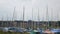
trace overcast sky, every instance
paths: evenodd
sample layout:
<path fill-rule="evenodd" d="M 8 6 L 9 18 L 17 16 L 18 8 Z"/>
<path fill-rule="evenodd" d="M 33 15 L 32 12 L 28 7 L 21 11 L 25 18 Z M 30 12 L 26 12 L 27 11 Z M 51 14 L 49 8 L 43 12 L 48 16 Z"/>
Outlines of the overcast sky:
<path fill-rule="evenodd" d="M 32 7 L 33 9 L 33 20 L 37 21 L 38 19 L 38 9 L 39 11 L 39 17 L 40 21 L 44 20 L 45 22 L 47 19 L 46 15 L 47 16 L 46 12 L 47 14 L 47 3 L 48 5 L 48 16 L 49 14 L 48 19 L 49 20 L 51 21 L 52 19 L 53 21 L 60 20 L 60 14 L 59 16 L 60 10 L 60 0 L 0 0 L 0 20 L 3 20 L 1 19 L 6 20 L 12 20 L 14 8 L 15 8 L 15 11 L 14 20 L 23 20 L 23 5 L 25 8 L 25 13 L 24 20 L 32 20 Z"/>

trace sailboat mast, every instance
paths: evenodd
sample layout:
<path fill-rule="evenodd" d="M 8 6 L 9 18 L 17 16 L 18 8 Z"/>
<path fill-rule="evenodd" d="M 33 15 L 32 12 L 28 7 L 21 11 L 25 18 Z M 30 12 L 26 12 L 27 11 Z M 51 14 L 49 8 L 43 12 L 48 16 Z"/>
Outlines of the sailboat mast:
<path fill-rule="evenodd" d="M 12 19 L 12 25 L 13 23 L 12 27 L 14 27 L 15 23 L 14 25 L 14 18 L 15 14 L 14 16 L 15 12 L 15 6 L 14 9 Z"/>
<path fill-rule="evenodd" d="M 39 16 L 39 7 L 38 10 L 38 26 L 40 29 L 39 24 L 40 19 Z"/>
<path fill-rule="evenodd" d="M 2 18 L 2 28 L 4 26 L 3 21 L 3 15 Z"/>
<path fill-rule="evenodd" d="M 47 29 L 49 26 L 49 20 L 48 9 L 48 3 L 47 6 L 47 10 L 46 15 L 47 19 L 46 17 L 47 22 L 47 26 L 48 24 Z"/>
<path fill-rule="evenodd" d="M 14 20 L 15 8 L 14 9 L 13 13 L 12 22 Z"/>
<path fill-rule="evenodd" d="M 8 14 L 7 16 L 7 28 L 8 26 Z"/>
<path fill-rule="evenodd" d="M 51 26 L 52 28 L 53 17 L 53 8 L 51 8 Z"/>
<path fill-rule="evenodd" d="M 22 29 L 24 26 L 24 18 L 25 10 L 25 6 L 23 6 L 23 18 Z"/>
<path fill-rule="evenodd" d="M 57 10 L 57 26 L 59 29 L 59 23 L 58 25 L 59 17 L 59 12 Z"/>
<path fill-rule="evenodd" d="M 32 28 L 34 31 L 34 27 L 33 16 L 33 7 L 32 9 Z"/>

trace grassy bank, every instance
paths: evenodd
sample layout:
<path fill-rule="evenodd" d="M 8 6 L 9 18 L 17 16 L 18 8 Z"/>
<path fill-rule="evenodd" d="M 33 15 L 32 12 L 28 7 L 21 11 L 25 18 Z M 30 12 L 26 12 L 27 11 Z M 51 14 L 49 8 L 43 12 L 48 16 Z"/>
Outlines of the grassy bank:
<path fill-rule="evenodd" d="M 26 32 L 21 33 L 23 32 L 6 32 L 0 31 L 0 34 L 30 34 Z"/>

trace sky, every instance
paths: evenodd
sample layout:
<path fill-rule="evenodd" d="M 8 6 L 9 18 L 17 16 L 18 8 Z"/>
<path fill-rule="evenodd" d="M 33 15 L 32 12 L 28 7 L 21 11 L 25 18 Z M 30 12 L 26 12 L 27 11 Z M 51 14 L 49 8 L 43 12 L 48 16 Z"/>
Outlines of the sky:
<path fill-rule="evenodd" d="M 38 13 L 39 13 L 39 21 L 55 21 L 60 20 L 60 14 L 59 16 L 60 10 L 60 0 L 0 0 L 0 20 L 12 20 L 12 17 L 14 21 L 15 20 L 23 20 L 23 5 L 25 9 L 24 12 L 24 20 L 31 20 L 38 21 Z M 14 7 L 15 9 L 14 17 L 13 17 Z M 33 12 L 33 19 L 32 16 L 32 10 Z M 46 12 L 48 11 L 48 13 Z M 47 9 L 48 7 L 48 10 Z M 47 16 L 48 16 L 48 17 L 47 18 Z M 39 11 L 39 12 L 38 12 L 38 11 Z"/>

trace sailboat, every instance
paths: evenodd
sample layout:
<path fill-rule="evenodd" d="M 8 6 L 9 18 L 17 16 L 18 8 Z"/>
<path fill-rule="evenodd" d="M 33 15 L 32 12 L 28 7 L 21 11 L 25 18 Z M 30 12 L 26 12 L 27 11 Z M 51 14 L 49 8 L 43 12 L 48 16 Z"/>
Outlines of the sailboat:
<path fill-rule="evenodd" d="M 49 20 L 48 8 L 48 4 L 47 6 L 46 17 L 47 23 L 47 27 L 45 31 L 42 33 L 52 34 L 51 30 L 50 32 Z"/>
<path fill-rule="evenodd" d="M 12 27 L 16 27 L 17 23 L 16 25 L 16 22 L 14 22 L 16 16 L 15 12 L 16 13 L 15 9 L 17 8 L 15 6 L 14 9 L 12 17 L 12 24 L 11 22 L 12 26 Z"/>
<path fill-rule="evenodd" d="M 15 6 L 14 8 L 12 20 L 12 27 L 14 27 L 14 18 L 15 10 Z"/>
<path fill-rule="evenodd" d="M 31 25 L 32 29 L 30 33 L 31 34 L 35 34 L 34 31 L 34 27 L 33 16 L 33 7 L 32 10 L 32 27 Z"/>
<path fill-rule="evenodd" d="M 23 6 L 23 18 L 22 27 L 23 31 L 22 29 L 23 32 L 27 30 L 24 23 L 25 15 L 25 6 Z M 28 25 L 28 24 L 27 23 L 27 25 Z"/>
<path fill-rule="evenodd" d="M 60 34 L 60 30 L 58 25 L 60 24 L 58 24 L 59 18 L 59 12 L 57 10 L 57 23 L 56 21 L 57 25 L 56 23 L 57 26 L 57 28 L 56 29 L 54 28 L 55 26 L 56 27 L 55 25 L 51 31 L 51 32 L 58 34 L 59 33 Z M 52 14 L 53 16 L 53 13 Z M 52 17 L 52 16 L 51 15 L 51 17 Z"/>
<path fill-rule="evenodd" d="M 40 28 L 40 19 L 39 12 L 40 14 L 39 9 L 38 7 L 38 20 L 39 26 L 38 24 L 39 29 L 38 27 L 37 32 L 39 32 L 41 34 L 43 33 L 43 30 L 41 26 Z M 44 17 L 42 20 L 43 22 Z M 43 23 L 42 22 L 42 24 L 43 24 Z"/>
<path fill-rule="evenodd" d="M 38 17 L 37 15 L 38 19 L 38 27 L 37 29 L 39 32 L 40 28 L 40 24 L 39 26 L 40 22 L 39 24 L 40 20 L 39 13 L 39 8 L 38 11 Z"/>
<path fill-rule="evenodd" d="M 38 25 L 38 29 L 36 26 L 36 29 L 34 29 L 34 23 L 32 21 L 33 24 L 33 28 L 30 34 L 36 34 L 37 32 L 41 32 L 40 27 L 39 29 L 39 24 Z M 39 18 L 39 8 L 38 10 L 38 17 L 37 15 L 38 19 L 38 24 L 40 19 Z M 33 10 L 32 12 L 32 19 L 33 21 Z M 37 26 L 37 22 L 36 25 Z"/>
<path fill-rule="evenodd" d="M 46 16 L 47 24 L 47 30 L 49 27 L 49 19 L 48 8 L 48 4 L 47 6 Z"/>
<path fill-rule="evenodd" d="M 59 28 L 59 22 L 58 24 L 59 18 L 59 12 L 57 10 L 57 28 Z"/>
<path fill-rule="evenodd" d="M 28 27 L 27 25 L 27 32 L 31 32 L 34 28 L 33 17 L 33 7 L 32 10 L 32 21 L 30 26 L 30 23 L 27 23 Z"/>

